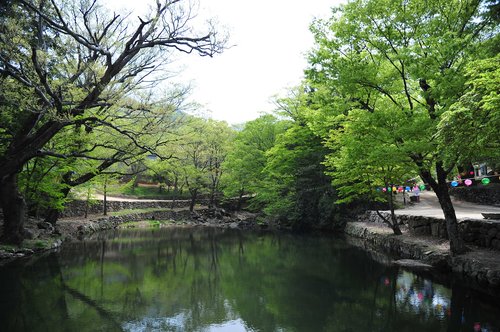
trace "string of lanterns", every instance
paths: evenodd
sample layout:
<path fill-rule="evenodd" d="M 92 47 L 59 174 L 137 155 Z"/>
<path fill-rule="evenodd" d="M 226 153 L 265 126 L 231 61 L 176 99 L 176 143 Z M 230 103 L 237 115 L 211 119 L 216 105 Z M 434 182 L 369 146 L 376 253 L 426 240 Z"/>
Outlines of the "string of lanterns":
<path fill-rule="evenodd" d="M 412 187 L 408 186 L 400 186 L 392 185 L 385 187 L 377 187 L 376 190 L 378 192 L 382 191 L 383 192 L 398 192 L 400 193 L 405 192 L 416 191 L 421 190 L 422 191 L 426 189 L 426 185 L 422 184 L 421 185 Z M 454 180 L 450 182 L 451 187 L 456 187 L 463 183 L 467 187 L 472 185 L 473 183 L 472 179 L 467 179 L 462 181 L 458 175 L 459 180 Z M 491 183 L 490 177 L 497 177 L 496 176 L 487 176 L 482 178 L 480 182 L 484 185 L 487 185 Z"/>

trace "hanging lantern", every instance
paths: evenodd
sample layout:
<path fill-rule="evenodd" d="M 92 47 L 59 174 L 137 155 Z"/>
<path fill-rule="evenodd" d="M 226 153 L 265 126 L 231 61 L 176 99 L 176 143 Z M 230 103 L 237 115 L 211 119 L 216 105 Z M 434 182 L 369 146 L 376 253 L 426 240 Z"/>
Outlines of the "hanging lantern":
<path fill-rule="evenodd" d="M 456 181 L 452 181 L 451 184 L 452 187 L 457 187 L 459 183 Z"/>
<path fill-rule="evenodd" d="M 376 189 L 377 192 L 380 192 L 381 190 L 378 186 Z"/>
<path fill-rule="evenodd" d="M 472 184 L 472 180 L 468 179 L 467 178 L 464 182 L 466 186 L 471 186 Z"/>
<path fill-rule="evenodd" d="M 382 190 L 384 192 L 388 191 L 387 190 L 387 188 L 383 187 Z"/>
<path fill-rule="evenodd" d="M 410 192 L 411 190 L 412 189 L 408 186 L 405 187 L 407 188 L 405 188 L 407 192 Z"/>
<path fill-rule="evenodd" d="M 387 191 L 390 192 L 392 191 L 392 188 L 391 187 L 387 187 Z"/>
<path fill-rule="evenodd" d="M 398 188 L 398 192 L 403 192 L 404 190 L 405 189 L 401 186 L 399 187 Z"/>
<path fill-rule="evenodd" d="M 426 189 L 426 187 L 423 183 L 421 186 L 420 184 L 420 190 L 422 190 L 422 191 Z"/>
<path fill-rule="evenodd" d="M 481 180 L 482 184 L 486 185 L 490 183 L 490 179 L 488 178 L 484 178 Z"/>

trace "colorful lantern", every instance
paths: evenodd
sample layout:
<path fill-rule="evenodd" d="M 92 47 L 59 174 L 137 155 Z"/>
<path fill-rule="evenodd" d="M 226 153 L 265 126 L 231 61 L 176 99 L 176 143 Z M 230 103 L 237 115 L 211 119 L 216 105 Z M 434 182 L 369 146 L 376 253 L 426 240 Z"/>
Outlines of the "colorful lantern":
<path fill-rule="evenodd" d="M 398 192 L 403 192 L 404 190 L 405 189 L 401 186 L 399 187 L 398 188 Z"/>
<path fill-rule="evenodd" d="M 456 181 L 452 181 L 451 184 L 451 186 L 456 187 L 458 186 L 458 182 Z"/>
<path fill-rule="evenodd" d="M 407 187 L 405 188 L 407 192 L 410 192 L 411 188 L 409 186 L 405 186 Z"/>
<path fill-rule="evenodd" d="M 490 183 L 490 179 L 488 178 L 484 178 L 481 180 L 482 184 L 486 185 Z"/>
<path fill-rule="evenodd" d="M 391 187 L 387 187 L 387 191 L 390 192 L 392 191 L 392 188 Z"/>
<path fill-rule="evenodd" d="M 467 178 L 464 182 L 466 186 L 471 186 L 472 184 L 472 180 L 468 179 Z"/>
<path fill-rule="evenodd" d="M 387 190 L 387 188 L 383 187 L 382 190 L 384 192 L 388 191 Z"/>
<path fill-rule="evenodd" d="M 423 183 L 421 186 L 420 184 L 420 190 L 422 190 L 422 191 L 426 189 L 426 187 Z"/>

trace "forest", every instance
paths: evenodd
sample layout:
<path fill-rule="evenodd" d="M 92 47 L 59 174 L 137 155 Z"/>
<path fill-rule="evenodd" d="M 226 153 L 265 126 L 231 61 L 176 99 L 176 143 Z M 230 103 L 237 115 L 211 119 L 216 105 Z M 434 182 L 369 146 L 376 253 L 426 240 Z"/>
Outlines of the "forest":
<path fill-rule="evenodd" d="M 309 26 L 316 45 L 308 53 L 303 83 L 275 100 L 276 111 L 235 127 L 199 114 L 201 106 L 188 102 L 189 87 L 177 84 L 167 68 L 175 53 L 215 57 L 228 47 L 228 35 L 220 28 L 209 23 L 202 32 L 192 28 L 194 16 L 181 0 L 158 2 L 148 15 L 139 20 L 108 13 L 95 1 L 6 0 L 0 6 L 0 200 L 4 221 L 2 243 L 20 243 L 23 239 L 23 224 L 27 214 L 55 223 L 65 203 L 92 190 L 121 185 L 133 191 L 140 179 L 160 184 L 157 190 L 172 199 L 191 198 L 191 210 L 200 197 L 211 207 L 230 199 L 245 200 L 250 210 L 262 212 L 262 218 L 290 225 L 296 229 L 341 227 L 342 215 L 380 203 L 393 208 L 393 192 L 379 189 L 403 185 L 413 178 L 435 191 L 444 213 L 453 253 L 464 251 L 449 193 L 450 182 L 473 162 L 488 163 L 493 170 L 500 170 L 500 39 L 499 34 L 500 4 L 494 0 L 352 0 L 332 9 L 330 19 L 316 20 Z M 392 219 L 386 221 L 397 235 L 399 225 Z"/>

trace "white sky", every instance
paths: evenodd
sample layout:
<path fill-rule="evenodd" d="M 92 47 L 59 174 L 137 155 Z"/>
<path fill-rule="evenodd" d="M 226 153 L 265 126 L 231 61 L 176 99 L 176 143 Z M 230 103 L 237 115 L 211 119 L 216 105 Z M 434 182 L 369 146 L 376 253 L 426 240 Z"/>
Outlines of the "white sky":
<path fill-rule="evenodd" d="M 213 58 L 203 58 L 193 54 L 182 58 L 179 64 L 184 63 L 186 68 L 176 80 L 184 82 L 191 82 L 193 87 L 191 99 L 203 105 L 203 109 L 209 111 L 214 119 L 227 121 L 232 124 L 240 123 L 257 118 L 261 112 L 268 112 L 274 110 L 270 99 L 275 95 L 284 95 L 287 88 L 298 85 L 303 77 L 303 71 L 306 67 L 305 53 L 313 46 L 313 38 L 308 28 L 314 17 L 326 18 L 330 16 L 330 8 L 338 4 L 340 0 L 255 0 L 251 1 L 229 0 L 200 0 L 200 17 L 215 17 L 230 33 L 230 45 L 236 45 Z M 108 0 L 128 9 L 137 8 L 153 1 Z"/>

